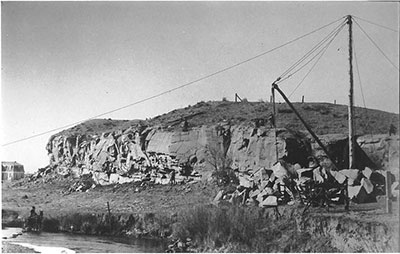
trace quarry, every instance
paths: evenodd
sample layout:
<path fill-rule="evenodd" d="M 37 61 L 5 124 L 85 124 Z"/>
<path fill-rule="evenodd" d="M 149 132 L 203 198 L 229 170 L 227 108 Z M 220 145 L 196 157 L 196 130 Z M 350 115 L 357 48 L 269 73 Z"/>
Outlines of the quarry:
<path fill-rule="evenodd" d="M 348 137 L 341 132 L 345 106 L 329 104 L 299 104 L 320 138 L 341 168 L 337 171 L 313 138 L 292 118 L 293 113 L 283 104 L 278 104 L 279 120 L 276 133 L 267 119 L 271 108 L 270 103 L 221 101 L 223 102 L 202 102 L 147 120 L 123 120 L 99 119 L 86 122 L 52 136 L 46 147 L 49 158 L 49 166 L 40 169 L 28 178 L 3 186 L 3 222 L 18 224 L 34 202 L 45 212 L 43 230 L 132 237 L 152 237 L 166 239 L 166 250 L 187 252 L 210 251 L 240 252 L 244 251 L 357 252 L 390 252 L 398 250 L 398 221 L 399 135 L 388 134 L 381 122 L 391 123 L 398 120 L 398 115 L 370 110 L 367 114 L 376 118 L 375 125 L 358 129 L 356 152 L 356 169 L 347 169 Z M 266 245 L 259 243 L 276 230 L 280 232 Z M 386 191 L 390 189 L 391 213 L 386 212 Z M 230 227 L 217 226 L 215 220 L 222 220 Z M 361 113 L 356 116 L 361 121 L 365 115 Z M 242 232 L 237 227 L 249 228 Z M 386 186 L 388 176 L 390 186 Z M 305 236 L 309 241 L 302 241 Z"/>

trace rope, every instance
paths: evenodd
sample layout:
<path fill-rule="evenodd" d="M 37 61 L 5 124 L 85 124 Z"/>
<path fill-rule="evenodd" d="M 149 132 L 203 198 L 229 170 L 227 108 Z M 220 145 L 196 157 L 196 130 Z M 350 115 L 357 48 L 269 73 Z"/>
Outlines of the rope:
<path fill-rule="evenodd" d="M 364 21 L 371 24 L 381 27 L 394 32 L 398 33 L 399 31 L 386 26 L 381 25 L 365 19 L 361 18 L 357 16 L 353 16 L 353 17 L 357 17 L 356 18 Z"/>
<path fill-rule="evenodd" d="M 383 51 L 375 42 L 365 31 L 359 24 L 355 19 L 355 22 L 362 31 L 367 37 L 383 55 L 392 65 L 393 66 L 398 70 L 400 71 L 400 70 L 387 56 Z"/>
<path fill-rule="evenodd" d="M 195 80 L 176 87 L 174 88 L 160 93 L 138 101 L 132 103 L 109 111 L 90 117 L 80 121 L 75 122 L 40 133 L 10 142 L 4 144 L 1 146 L 5 146 L 27 140 L 47 134 L 73 126 L 84 122 L 90 120 L 127 108 L 147 101 L 161 96 L 174 91 L 191 85 L 219 74 L 244 64 L 265 55 L 281 48 L 299 40 L 314 33 L 319 31 L 337 22 L 342 18 L 338 19 L 307 33 L 276 47 L 264 52 L 240 62 L 220 70 Z"/>

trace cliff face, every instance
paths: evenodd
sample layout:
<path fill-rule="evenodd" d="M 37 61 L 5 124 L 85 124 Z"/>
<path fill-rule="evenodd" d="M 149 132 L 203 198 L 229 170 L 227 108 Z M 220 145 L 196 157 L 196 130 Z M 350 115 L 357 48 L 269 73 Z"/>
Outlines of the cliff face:
<path fill-rule="evenodd" d="M 155 127 L 142 129 L 131 127 L 121 131 L 115 131 L 98 135 L 71 135 L 63 134 L 52 137 L 46 146 L 50 157 L 50 166 L 57 169 L 59 174 L 68 174 L 71 170 L 76 174 L 86 174 L 90 172 L 97 172 L 116 173 L 120 175 L 127 175 L 146 167 L 156 167 L 171 168 L 188 164 L 196 169 L 203 170 L 213 165 L 218 159 L 227 158 L 233 162 L 233 167 L 240 170 L 257 169 L 261 167 L 271 167 L 276 160 L 276 152 L 274 131 L 264 126 L 256 127 L 249 125 L 231 125 L 227 123 L 221 123 L 216 125 L 196 127 L 186 131 L 165 131 Z M 312 155 L 311 147 L 306 138 L 300 134 L 281 129 L 278 133 L 277 140 L 278 156 L 293 164 L 298 163 L 305 165 L 307 156 Z"/>
<path fill-rule="evenodd" d="M 259 126 L 250 124 L 232 125 L 226 122 L 214 125 L 195 127 L 188 130 L 182 130 L 166 131 L 156 126 L 152 127 L 131 126 L 124 130 L 113 131 L 99 135 L 85 135 L 63 134 L 52 137 L 47 146 L 47 150 L 50 156 L 50 166 L 62 174 L 72 173 L 78 176 L 91 173 L 101 182 L 114 181 L 110 178 L 110 174 L 126 177 L 130 177 L 146 168 L 154 168 L 182 170 L 183 165 L 188 165 L 200 172 L 215 167 L 219 160 L 223 158 L 228 159 L 232 162 L 232 167 L 241 171 L 256 170 L 262 167 L 271 168 L 276 161 L 276 155 L 288 163 L 293 165 L 297 163 L 306 168 L 308 157 L 312 155 L 321 158 L 325 156 L 316 143 L 303 133 L 290 131 L 286 129 L 279 129 L 276 138 L 277 143 L 275 147 L 275 137 L 273 129 L 264 125 Z M 399 148 L 398 136 L 375 135 L 358 137 L 358 143 L 362 149 L 358 148 L 356 155 L 360 162 L 359 167 L 382 168 L 393 169 L 398 168 Z M 321 138 L 342 167 L 347 164 L 347 137 L 343 135 L 322 135 Z"/>
<path fill-rule="evenodd" d="M 276 161 L 277 157 L 293 165 L 297 163 L 303 167 L 307 166 L 309 156 L 313 155 L 324 161 L 324 154 L 285 104 L 277 105 L 277 117 L 275 122 L 278 128 L 277 137 L 268 120 L 272 111 L 270 103 L 258 102 L 236 103 L 224 101 L 225 102 L 202 102 L 182 109 L 178 109 L 146 121 L 99 119 L 89 121 L 54 135 L 46 145 L 50 158 L 50 167 L 61 174 L 70 174 L 83 175 L 96 172 L 99 179 L 110 179 L 112 174 L 125 177 L 154 168 L 163 169 L 167 173 L 171 170 L 182 171 L 185 166 L 200 171 L 218 168 L 223 161 L 229 162 L 232 167 L 242 171 L 257 170 L 261 167 L 270 168 Z M 399 147 L 399 136 L 390 136 L 378 133 L 385 133 L 388 124 L 398 122 L 398 115 L 374 110 L 367 111 L 356 107 L 356 118 L 358 141 L 359 145 L 356 149 L 357 168 L 362 168 L 366 166 L 375 169 L 398 169 Z M 342 169 L 348 166 L 348 143 L 346 134 L 328 134 L 332 133 L 345 133 L 347 119 L 345 106 L 322 103 L 297 103 L 296 106 L 300 112 L 326 145 Z M 368 120 L 368 126 L 362 123 Z M 373 133 L 373 135 L 364 135 L 364 133 Z"/>

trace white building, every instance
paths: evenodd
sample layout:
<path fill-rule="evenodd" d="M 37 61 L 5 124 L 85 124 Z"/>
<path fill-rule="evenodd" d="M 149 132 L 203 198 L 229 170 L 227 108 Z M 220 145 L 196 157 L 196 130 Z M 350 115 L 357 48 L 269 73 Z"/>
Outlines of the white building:
<path fill-rule="evenodd" d="M 1 163 L 2 169 L 2 180 L 11 181 L 20 179 L 24 177 L 24 166 L 15 161 L 13 162 L 3 162 Z"/>

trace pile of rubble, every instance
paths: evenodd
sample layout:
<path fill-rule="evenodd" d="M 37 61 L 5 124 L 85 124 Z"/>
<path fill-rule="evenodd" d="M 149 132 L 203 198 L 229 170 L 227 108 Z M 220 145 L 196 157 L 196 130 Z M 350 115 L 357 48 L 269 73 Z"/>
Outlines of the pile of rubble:
<path fill-rule="evenodd" d="M 189 238 L 185 239 L 187 240 L 175 240 L 170 244 L 167 247 L 166 253 L 174 253 L 191 252 L 196 252 L 195 246 L 193 244 L 191 239 Z"/>
<path fill-rule="evenodd" d="M 376 196 L 385 195 L 385 172 L 378 170 L 374 171 L 367 167 L 363 170 L 353 169 L 345 169 L 337 171 L 329 170 L 319 165 L 314 158 L 310 158 L 309 168 L 301 168 L 299 164 L 291 165 L 281 161 L 277 162 L 271 169 L 261 168 L 255 171 L 237 172 L 239 183 L 234 190 L 220 190 L 214 199 L 214 203 L 218 204 L 222 202 L 227 202 L 238 205 L 244 205 L 264 207 L 275 207 L 281 204 L 286 204 L 291 205 L 298 201 L 306 205 L 321 206 L 329 206 L 334 203 L 343 204 L 348 200 L 357 203 L 376 202 Z M 392 194 L 398 195 L 398 180 L 395 182 L 394 175 L 388 174 L 391 178 Z"/>
<path fill-rule="evenodd" d="M 40 169 L 30 177 L 29 181 L 35 181 L 42 177 L 43 181 L 53 174 L 63 177 L 71 177 L 76 180 L 68 189 L 68 192 L 84 192 L 96 187 L 98 185 L 104 186 L 105 185 L 130 183 L 133 182 L 139 185 L 160 184 L 164 185 L 169 184 L 182 184 L 190 182 L 196 182 L 201 179 L 201 175 L 188 164 L 178 164 L 176 160 L 166 155 L 154 154 L 149 155 L 148 157 L 151 162 L 150 166 L 143 163 L 137 165 L 141 166 L 127 172 L 115 171 L 90 171 L 84 168 L 72 167 L 74 168 L 54 167 L 49 166 Z"/>

